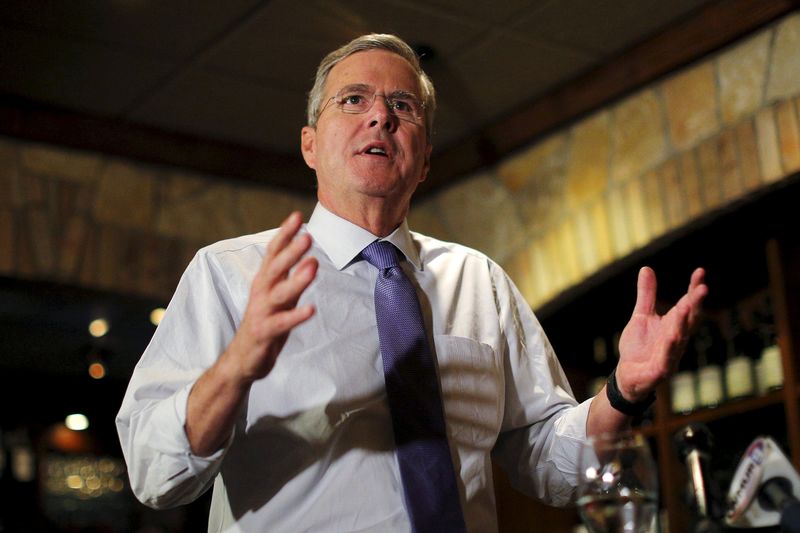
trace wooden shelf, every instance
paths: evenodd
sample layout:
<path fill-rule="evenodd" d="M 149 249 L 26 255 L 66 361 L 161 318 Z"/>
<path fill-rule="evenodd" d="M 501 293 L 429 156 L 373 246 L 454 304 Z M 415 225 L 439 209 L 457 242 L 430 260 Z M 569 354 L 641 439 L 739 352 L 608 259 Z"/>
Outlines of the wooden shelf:
<path fill-rule="evenodd" d="M 699 410 L 683 415 L 672 415 L 662 422 L 656 424 L 663 424 L 667 429 L 667 431 L 671 433 L 691 423 L 707 423 L 726 418 L 745 412 L 749 412 L 771 406 L 780 405 L 784 404 L 784 394 L 783 390 L 777 390 L 761 396 L 752 397 L 729 401 L 714 408 L 710 408 Z"/>

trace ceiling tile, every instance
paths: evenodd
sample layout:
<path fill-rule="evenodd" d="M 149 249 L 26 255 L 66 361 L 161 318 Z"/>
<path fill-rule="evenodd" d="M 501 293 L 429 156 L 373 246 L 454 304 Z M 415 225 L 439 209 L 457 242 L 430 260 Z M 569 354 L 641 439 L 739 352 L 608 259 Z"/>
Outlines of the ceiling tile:
<path fill-rule="evenodd" d="M 371 32 L 396 33 L 413 45 L 421 43 L 430 45 L 442 54 L 449 54 L 471 40 L 482 29 L 477 25 L 465 24 L 449 17 L 431 15 L 412 5 L 385 3 L 375 0 L 352 0 L 345 2 L 316 1 L 300 3 L 289 0 L 274 0 L 248 22 L 216 46 L 208 50 L 200 59 L 201 64 L 255 79 L 268 80 L 284 87 L 304 91 L 309 91 L 318 64 L 324 54 L 360 35 Z"/>
<path fill-rule="evenodd" d="M 591 64 L 591 58 L 568 49 L 523 40 L 512 34 L 500 32 L 494 34 L 455 59 L 452 64 L 453 76 L 463 80 L 464 93 L 460 96 L 472 104 L 476 116 L 484 123 L 515 109 L 539 96 L 548 89 L 577 75 Z"/>
<path fill-rule="evenodd" d="M 120 114 L 142 93 L 162 79 L 175 66 L 169 63 L 135 55 L 102 45 L 71 41 L 37 32 L 14 30 L 4 30 L 0 35 L 0 91 L 50 104 L 102 115 L 115 116 Z"/>
<path fill-rule="evenodd" d="M 32 0 L 4 0 L 0 4 L 0 24 L 7 28 L 35 30 L 68 38 L 122 45 L 157 54 L 162 57 L 181 58 L 194 53 L 198 48 L 244 16 L 260 4 L 259 0 L 250 0 L 155 2 L 116 0 L 66 1 Z"/>
<path fill-rule="evenodd" d="M 305 95 L 296 91 L 277 89 L 245 80 L 237 79 L 200 68 L 192 68 L 180 75 L 167 86 L 156 93 L 132 114 L 131 118 L 136 121 L 170 130 L 182 131 L 216 140 L 242 144 L 247 146 L 266 148 L 293 155 L 299 154 L 300 130 L 304 124 Z"/>
<path fill-rule="evenodd" d="M 549 41 L 556 45 L 567 46 L 600 57 L 605 58 L 643 40 L 670 23 L 708 2 L 710 0 L 671 0 L 667 2 L 660 0 L 561 0 L 544 6 L 519 17 L 510 27 L 521 32 L 521 36 L 526 36 L 532 39 Z"/>

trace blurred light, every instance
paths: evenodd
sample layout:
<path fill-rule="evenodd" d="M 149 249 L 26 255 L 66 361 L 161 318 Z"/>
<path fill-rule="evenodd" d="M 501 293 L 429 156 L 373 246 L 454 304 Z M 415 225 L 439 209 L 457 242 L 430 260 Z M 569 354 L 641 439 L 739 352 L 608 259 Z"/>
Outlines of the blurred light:
<path fill-rule="evenodd" d="M 605 472 L 601 477 L 602 481 L 607 484 L 611 484 L 615 481 L 615 477 L 614 473 L 610 472 Z"/>
<path fill-rule="evenodd" d="M 592 480 L 596 479 L 598 475 L 598 470 L 594 467 L 588 467 L 585 472 L 585 476 L 587 480 Z"/>
<path fill-rule="evenodd" d="M 88 368 L 88 372 L 91 377 L 98 380 L 104 378 L 106 374 L 106 369 L 103 363 L 98 361 L 95 361 L 90 364 Z"/>
<path fill-rule="evenodd" d="M 81 489 L 83 486 L 83 479 L 78 475 L 69 475 L 66 479 L 67 486 L 72 489 Z"/>
<path fill-rule="evenodd" d="M 92 321 L 89 326 L 89 331 L 91 335 L 97 338 L 105 335 L 109 330 L 109 325 L 107 321 L 103 318 L 99 318 Z"/>
<path fill-rule="evenodd" d="M 65 422 L 66 427 L 72 430 L 77 431 L 86 430 L 89 426 L 89 420 L 85 415 L 77 413 L 78 414 L 71 414 L 66 417 Z"/>
<path fill-rule="evenodd" d="M 152 310 L 150 314 L 150 320 L 153 325 L 158 326 L 162 319 L 166 309 L 158 307 Z"/>

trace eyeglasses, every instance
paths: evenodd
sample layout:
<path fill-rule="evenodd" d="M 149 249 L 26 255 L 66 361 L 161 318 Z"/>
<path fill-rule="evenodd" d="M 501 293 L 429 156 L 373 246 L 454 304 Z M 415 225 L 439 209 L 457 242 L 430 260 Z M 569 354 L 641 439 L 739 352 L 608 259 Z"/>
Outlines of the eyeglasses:
<path fill-rule="evenodd" d="M 376 93 L 373 87 L 365 85 L 350 85 L 343 88 L 327 101 L 319 115 L 323 113 L 330 103 L 334 102 L 342 112 L 352 114 L 362 114 L 371 109 L 377 96 L 382 96 L 390 112 L 400 119 L 417 124 L 423 119 L 425 106 L 413 93 L 402 91 L 396 91 L 388 95 Z"/>

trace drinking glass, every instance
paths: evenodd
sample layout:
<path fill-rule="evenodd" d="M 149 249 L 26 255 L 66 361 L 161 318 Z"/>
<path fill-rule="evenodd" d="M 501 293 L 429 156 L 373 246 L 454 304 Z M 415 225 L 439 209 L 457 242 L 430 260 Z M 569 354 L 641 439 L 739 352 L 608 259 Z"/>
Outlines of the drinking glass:
<path fill-rule="evenodd" d="M 590 438 L 582 447 L 579 462 L 578 497 L 577 504 L 583 521 L 592 533 L 636 533 L 655 532 L 658 507 L 657 495 L 658 491 L 657 468 L 646 439 L 641 434 L 628 432 L 620 434 L 606 434 Z"/>

